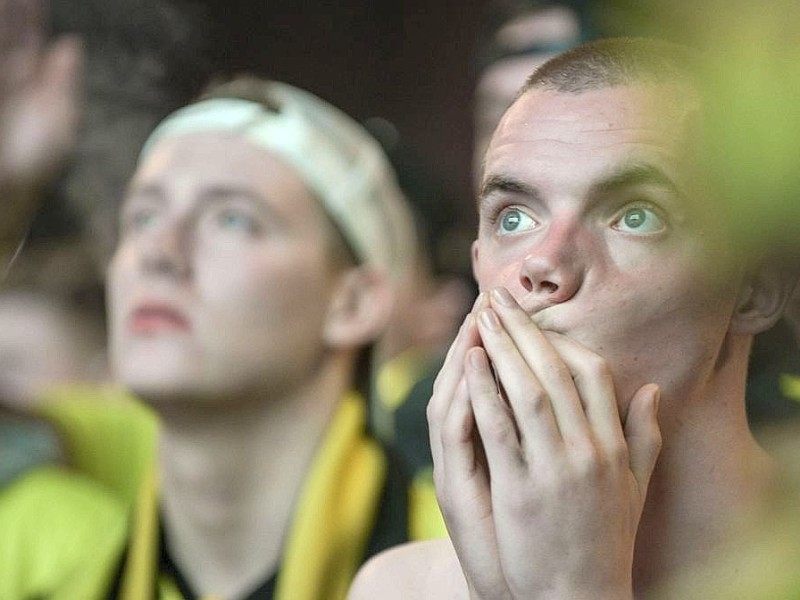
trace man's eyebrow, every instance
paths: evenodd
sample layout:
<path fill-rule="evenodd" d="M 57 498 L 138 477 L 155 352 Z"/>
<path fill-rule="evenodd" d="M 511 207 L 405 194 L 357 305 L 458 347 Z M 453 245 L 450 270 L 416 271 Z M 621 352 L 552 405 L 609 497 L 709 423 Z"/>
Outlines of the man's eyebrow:
<path fill-rule="evenodd" d="M 260 206 L 264 205 L 264 209 L 272 209 L 258 193 L 245 186 L 241 186 L 233 184 L 219 184 L 204 188 L 200 197 L 200 203 L 204 205 L 231 198 L 239 198 Z M 141 197 L 164 202 L 167 195 L 160 184 L 153 182 L 148 182 L 142 184 L 132 183 L 127 192 L 125 197 Z"/>
<path fill-rule="evenodd" d="M 201 201 L 206 203 L 233 198 L 242 199 L 255 204 L 259 205 L 263 204 L 265 208 L 271 209 L 267 202 L 266 203 L 260 194 L 246 186 L 242 186 L 233 184 L 219 184 L 209 186 L 203 189 L 201 196 Z"/>
<path fill-rule="evenodd" d="M 234 183 L 221 183 L 208 186 L 202 190 L 197 207 L 201 209 L 212 207 L 216 204 L 225 202 L 232 199 L 242 201 L 264 216 L 276 222 L 283 222 L 285 217 L 266 196 L 246 185 L 238 185 Z"/>
<path fill-rule="evenodd" d="M 680 198 L 684 198 L 685 194 L 676 181 L 660 168 L 648 163 L 634 163 L 615 171 L 592 187 L 592 195 L 597 195 L 612 192 L 621 188 L 647 184 L 655 185 L 667 189 Z"/>
<path fill-rule="evenodd" d="M 536 188 L 530 185 L 512 177 L 504 175 L 492 175 L 485 180 L 481 188 L 478 200 L 479 204 L 492 194 L 500 192 L 505 193 L 521 195 L 538 198 L 539 194 Z"/>

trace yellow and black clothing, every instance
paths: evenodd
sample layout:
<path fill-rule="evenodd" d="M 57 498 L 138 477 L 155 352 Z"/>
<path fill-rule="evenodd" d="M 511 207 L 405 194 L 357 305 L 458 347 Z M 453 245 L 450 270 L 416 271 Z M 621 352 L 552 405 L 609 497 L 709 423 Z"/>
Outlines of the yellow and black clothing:
<path fill-rule="evenodd" d="M 408 483 L 399 465 L 365 431 L 365 405 L 360 396 L 352 392 L 344 397 L 316 454 L 296 507 L 272 596 L 258 595 L 277 600 L 332 600 L 345 597 L 349 584 L 359 566 L 369 555 L 408 539 Z M 89 600 L 96 598 L 187 600 L 185 584 L 168 556 L 162 553 L 155 458 L 156 421 L 152 413 L 131 398 L 114 399 L 82 389 L 47 405 L 46 413 L 62 430 L 76 468 L 114 497 L 118 508 L 111 510 L 104 528 L 113 533 L 100 549 L 84 545 L 75 549 L 85 560 L 78 562 L 80 579 L 94 584 L 82 586 L 79 592 L 58 590 L 53 598 Z M 27 538 L 48 540 L 52 532 L 37 529 L 33 515 L 27 515 Z M 14 561 L 11 567 L 21 569 L 25 561 L 36 562 L 36 555 Z M 52 495 L 52 502 L 58 502 L 59 494 Z"/>
<path fill-rule="evenodd" d="M 377 443 L 365 434 L 365 409 L 361 398 L 352 392 L 343 400 L 317 453 L 298 502 L 274 588 L 266 581 L 261 587 L 272 592 L 271 596 L 257 596 L 279 600 L 331 600 L 344 598 L 355 571 L 370 554 L 408 539 L 407 510 L 405 503 L 407 487 L 393 475 L 386 455 Z M 159 526 L 156 476 L 146 478 L 137 505 L 129 543 L 118 570 L 112 597 L 128 600 L 155 597 L 161 600 L 189 600 L 194 594 L 176 571 L 175 565 L 162 549 L 163 536 Z"/>
<path fill-rule="evenodd" d="M 32 467 L 3 487 L 0 496 L 0 596 L 5 600 L 30 600 L 34 598 L 53 600 L 88 600 L 105 597 L 116 559 L 126 537 L 128 518 L 142 472 L 152 461 L 157 421 L 149 411 L 116 389 L 70 387 L 54 392 L 42 408 L 42 415 L 60 435 L 60 443 L 72 468 L 43 464 Z"/>
<path fill-rule="evenodd" d="M 431 539 L 447 536 L 447 530 L 436 499 L 432 473 L 432 463 L 426 415 L 426 407 L 431 396 L 435 379 L 442 362 L 433 362 L 412 348 L 381 365 L 376 381 L 371 421 L 377 437 L 396 455 L 411 476 L 410 495 L 410 532 L 412 539 Z"/>

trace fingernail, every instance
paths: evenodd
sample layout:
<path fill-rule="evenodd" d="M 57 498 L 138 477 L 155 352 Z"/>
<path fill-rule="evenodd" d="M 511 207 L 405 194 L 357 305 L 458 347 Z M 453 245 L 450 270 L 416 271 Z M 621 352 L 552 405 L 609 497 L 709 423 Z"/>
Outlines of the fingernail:
<path fill-rule="evenodd" d="M 491 293 L 493 301 L 494 301 L 505 307 L 512 307 L 515 303 L 513 298 L 506 288 L 499 287 L 493 289 Z"/>
<path fill-rule="evenodd" d="M 479 318 L 483 325 L 490 330 L 495 332 L 500 331 L 501 327 L 499 320 L 497 316 L 493 310 L 489 309 L 483 309 L 479 314 Z"/>
<path fill-rule="evenodd" d="M 470 352 L 469 357 L 469 361 L 471 366 L 476 369 L 488 369 L 488 362 L 486 359 L 484 352 L 480 349 L 475 349 Z"/>

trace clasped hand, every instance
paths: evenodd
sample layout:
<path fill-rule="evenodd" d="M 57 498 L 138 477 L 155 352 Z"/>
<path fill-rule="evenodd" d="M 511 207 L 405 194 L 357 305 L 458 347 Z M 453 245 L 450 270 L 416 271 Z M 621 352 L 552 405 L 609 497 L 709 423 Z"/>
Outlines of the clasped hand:
<path fill-rule="evenodd" d="M 656 417 L 660 390 L 654 384 L 644 385 L 631 397 L 624 423 L 620 415 L 611 372 L 605 360 L 565 336 L 540 330 L 504 288 L 480 296 L 453 344 L 435 384 L 428 412 L 437 496 L 472 598 L 486 600 L 557 598 L 573 600 L 631 598 L 633 548 L 651 474 L 662 444 Z"/>

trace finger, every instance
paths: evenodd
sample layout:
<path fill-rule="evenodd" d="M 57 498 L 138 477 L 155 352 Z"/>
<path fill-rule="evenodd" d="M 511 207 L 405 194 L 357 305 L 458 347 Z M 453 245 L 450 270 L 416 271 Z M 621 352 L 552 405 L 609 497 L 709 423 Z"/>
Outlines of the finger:
<path fill-rule="evenodd" d="M 463 376 L 463 362 L 468 349 L 479 343 L 477 331 L 473 322 L 475 318 L 470 314 L 464 320 L 446 356 L 442 366 L 434 382 L 431 399 L 428 404 L 427 411 L 429 421 L 433 420 L 439 423 L 443 420 L 449 408 L 449 403 L 457 385 Z"/>
<path fill-rule="evenodd" d="M 518 479 L 525 462 L 515 419 L 509 406 L 500 395 L 484 348 L 477 347 L 470 350 L 467 356 L 466 376 L 469 398 L 478 431 L 482 442 L 491 477 L 506 481 Z"/>
<path fill-rule="evenodd" d="M 427 417 L 429 428 L 429 437 L 431 450 L 434 460 L 441 457 L 441 427 L 444 422 L 459 381 L 463 378 L 463 365 L 467 350 L 480 342 L 472 314 L 468 314 L 462 324 L 448 352 L 434 383 L 432 395 L 427 407 Z M 476 306 L 482 302 L 480 295 L 476 301 Z"/>
<path fill-rule="evenodd" d="M 456 336 L 447 353 L 441 370 L 435 382 L 434 392 L 438 386 L 443 389 L 454 389 L 463 374 L 463 362 L 468 348 L 481 342 L 474 326 L 474 314 L 486 304 L 485 294 L 479 294 L 474 303 L 472 311 L 466 316 Z M 456 369 L 449 369 L 452 365 Z"/>
<path fill-rule="evenodd" d="M 572 340 L 563 335 L 547 332 L 545 335 L 562 358 L 569 369 L 588 423 L 596 440 L 609 452 L 613 452 L 624 444 L 624 437 L 616 393 L 610 368 L 604 359 Z"/>
<path fill-rule="evenodd" d="M 562 438 L 574 438 L 588 435 L 589 427 L 571 371 L 558 352 L 525 311 L 521 308 L 508 291 L 503 288 L 495 288 L 491 293 L 492 306 L 496 311 L 509 335 L 550 400 L 555 421 Z"/>
<path fill-rule="evenodd" d="M 57 150 L 65 153 L 74 143 L 78 127 L 83 77 L 84 56 L 82 43 L 76 36 L 65 36 L 52 44 L 43 60 L 40 76 L 36 83 L 39 96 L 46 104 L 52 125 L 50 133 L 50 144 L 60 145 L 53 153 L 58 154 Z"/>
<path fill-rule="evenodd" d="M 553 412 L 551 400 L 506 330 L 493 309 L 487 308 L 480 312 L 477 321 L 482 340 L 504 394 L 513 413 L 514 423 L 519 432 L 526 455 L 549 458 L 559 451 L 563 442 Z M 484 381 L 475 378 L 476 385 L 483 385 Z M 492 381 L 496 395 L 499 387 Z M 471 396 L 476 393 L 470 388 Z"/>
<path fill-rule="evenodd" d="M 445 478 L 452 480 L 456 478 L 460 480 L 472 478 L 476 474 L 478 465 L 478 457 L 475 448 L 475 440 L 476 426 L 472 408 L 470 403 L 466 379 L 462 378 L 456 389 L 447 414 L 441 428 L 441 441 L 442 451 L 438 459 L 434 459 L 434 477 L 437 488 L 445 489 Z"/>
<path fill-rule="evenodd" d="M 630 466 L 644 499 L 645 494 L 661 448 L 662 440 L 657 417 L 660 398 L 660 388 L 654 384 L 648 384 L 639 389 L 632 399 L 624 427 L 624 432 L 630 454 Z"/>
<path fill-rule="evenodd" d="M 80 94 L 83 76 L 84 58 L 84 48 L 80 37 L 70 35 L 61 37 L 50 45 L 43 60 L 39 84 L 41 88 L 57 99 L 63 100 L 69 103 L 69 108 L 74 111 Z"/>

